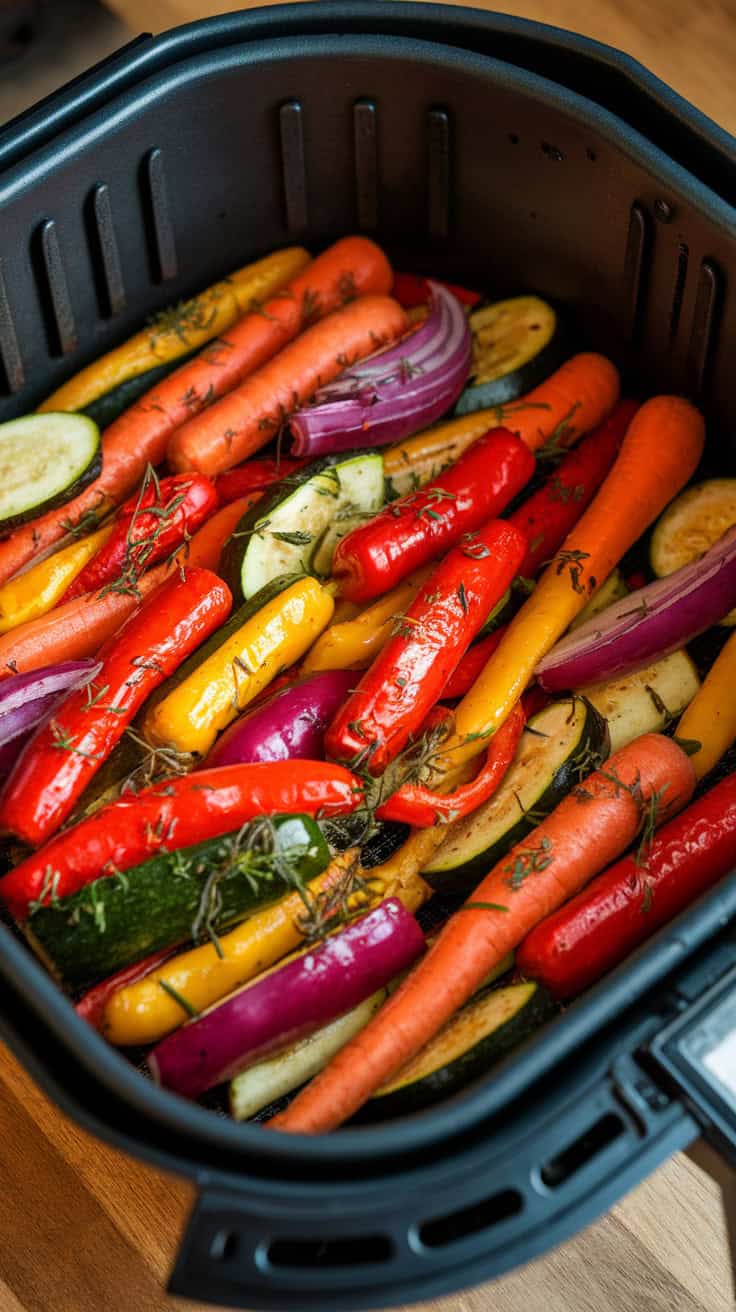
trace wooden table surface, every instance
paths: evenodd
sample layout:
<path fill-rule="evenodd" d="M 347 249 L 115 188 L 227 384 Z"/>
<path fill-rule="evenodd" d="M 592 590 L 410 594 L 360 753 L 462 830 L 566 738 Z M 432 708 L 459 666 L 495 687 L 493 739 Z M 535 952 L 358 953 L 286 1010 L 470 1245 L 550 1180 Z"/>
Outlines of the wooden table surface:
<path fill-rule="evenodd" d="M 144 1166 L 91 1139 L 67 1120 L 44 1097 L 4 1049 L 0 1052 L 0 1312 L 192 1312 L 203 1305 L 169 1299 L 162 1291 L 193 1196 L 189 1184 Z M 688 1160 L 679 1156 L 660 1170 L 603 1219 L 551 1255 L 491 1285 L 420 1307 L 422 1312 L 574 1312 L 723 1312 L 733 1307 L 724 1229 L 717 1187 Z M 572 28 L 627 50 L 730 130 L 736 132 L 736 0 L 510 0 L 490 7 Z M 108 6 L 133 30 L 161 30 L 177 23 L 243 6 L 223 0 L 106 0 Z"/>

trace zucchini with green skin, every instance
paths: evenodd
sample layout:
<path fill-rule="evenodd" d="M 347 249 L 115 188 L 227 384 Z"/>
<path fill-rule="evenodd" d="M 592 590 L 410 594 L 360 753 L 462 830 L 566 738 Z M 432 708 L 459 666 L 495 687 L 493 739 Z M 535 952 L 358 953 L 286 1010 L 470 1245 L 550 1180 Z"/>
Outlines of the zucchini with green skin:
<path fill-rule="evenodd" d="M 276 576 L 291 571 L 309 572 L 329 576 L 334 549 L 340 539 L 365 516 L 378 511 L 384 503 L 383 457 L 379 451 L 370 452 L 325 457 L 282 480 L 243 516 L 223 551 L 221 570 L 236 599 L 250 597 Z"/>
<path fill-rule="evenodd" d="M 50 412 L 30 415 L 0 424 L 0 533 L 4 533 L 71 500 L 99 475 L 102 465 L 99 428 L 88 417 L 77 414 Z"/>
<path fill-rule="evenodd" d="M 555 1013 L 555 1006 L 549 994 L 535 982 L 531 981 L 483 990 L 461 1009 L 419 1053 L 399 1071 L 391 1083 L 378 1091 L 364 1109 L 360 1119 L 379 1119 L 410 1114 L 456 1093 L 472 1081 L 487 1073 L 494 1064 L 536 1030 Z"/>
<path fill-rule="evenodd" d="M 650 543 L 650 564 L 656 577 L 663 577 L 686 565 L 710 549 L 736 522 L 736 478 L 714 478 L 689 487 L 674 500 L 661 516 L 653 531 Z M 719 622 L 728 627 L 736 625 L 736 609 L 732 611 Z"/>
<path fill-rule="evenodd" d="M 463 391 L 455 408 L 455 415 L 462 415 L 488 407 L 504 405 L 532 390 L 559 368 L 569 353 L 555 310 L 538 296 L 524 295 L 487 305 L 473 311 L 469 319 L 473 342 L 473 350 L 470 385 Z"/>
<path fill-rule="evenodd" d="M 248 1120 L 271 1103 L 293 1091 L 317 1074 L 338 1051 L 365 1026 L 385 1000 L 388 992 L 382 988 L 347 1013 L 281 1052 L 246 1069 L 231 1081 L 229 1092 L 231 1115 L 237 1120 Z"/>
<path fill-rule="evenodd" d="M 460 894 L 470 892 L 504 854 L 552 810 L 575 783 L 592 770 L 608 755 L 609 740 L 606 722 L 591 704 L 579 696 L 549 705 L 530 720 L 521 738 L 513 764 L 493 797 L 470 815 L 449 825 L 446 837 L 422 872 L 423 878 L 436 890 Z"/>
<path fill-rule="evenodd" d="M 257 820 L 235 833 L 172 852 L 162 852 L 128 871 L 104 876 L 75 893 L 32 910 L 26 929 L 30 943 L 69 987 L 85 987 L 161 948 L 207 938 L 275 901 L 295 887 L 301 887 L 323 871 L 329 862 L 329 850 L 317 823 L 307 816 L 275 816 L 267 825 Z"/>
<path fill-rule="evenodd" d="M 126 409 L 132 405 L 147 391 L 176 369 L 187 363 L 196 353 L 196 350 L 152 368 L 125 380 L 101 395 L 77 412 L 89 418 L 103 430 L 117 418 Z"/>

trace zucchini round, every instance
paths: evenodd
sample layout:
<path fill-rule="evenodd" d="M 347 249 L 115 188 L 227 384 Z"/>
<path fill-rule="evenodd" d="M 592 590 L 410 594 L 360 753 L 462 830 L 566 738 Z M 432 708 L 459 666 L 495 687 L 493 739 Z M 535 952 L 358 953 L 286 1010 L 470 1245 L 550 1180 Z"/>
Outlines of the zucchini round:
<path fill-rule="evenodd" d="M 71 500 L 99 475 L 102 465 L 99 427 L 84 415 L 58 412 L 29 415 L 0 425 L 0 533 L 6 532 Z"/>
<path fill-rule="evenodd" d="M 322 576 L 329 576 L 334 550 L 338 541 L 367 514 L 374 513 L 382 507 L 384 496 L 383 458 L 380 452 L 369 452 L 325 457 L 281 481 L 255 506 L 244 515 L 223 551 L 221 570 L 236 599 L 249 598 L 276 576 L 292 571 L 310 572 Z"/>
<path fill-rule="evenodd" d="M 567 352 L 557 314 L 551 305 L 535 295 L 524 295 L 487 305 L 471 313 L 469 322 L 473 338 L 473 350 L 470 385 L 462 392 L 454 412 L 459 416 L 483 408 L 506 404 L 534 388 L 562 364 Z"/>
<path fill-rule="evenodd" d="M 456 894 L 470 893 L 496 863 L 545 816 L 550 813 L 571 787 L 599 764 L 608 754 L 608 729 L 605 721 L 587 700 L 576 695 L 547 707 L 531 719 L 521 738 L 515 759 L 500 787 L 488 802 L 470 815 L 451 824 L 445 839 L 422 872 L 423 878 L 436 890 Z"/>
<path fill-rule="evenodd" d="M 736 523 L 736 479 L 714 478 L 690 487 L 674 500 L 660 518 L 652 534 L 650 545 L 650 564 L 655 575 L 663 577 L 688 564 L 713 546 L 723 534 Z M 736 609 L 730 612 L 720 623 L 729 627 L 736 625 Z"/>
<path fill-rule="evenodd" d="M 484 990 L 462 1008 L 424 1048 L 398 1074 L 391 1083 L 377 1092 L 366 1107 L 367 1119 L 390 1117 L 412 1113 L 456 1093 L 473 1080 L 485 1074 L 498 1060 L 532 1033 L 555 1012 L 555 1006 L 549 994 L 536 982 L 530 981 Z"/>

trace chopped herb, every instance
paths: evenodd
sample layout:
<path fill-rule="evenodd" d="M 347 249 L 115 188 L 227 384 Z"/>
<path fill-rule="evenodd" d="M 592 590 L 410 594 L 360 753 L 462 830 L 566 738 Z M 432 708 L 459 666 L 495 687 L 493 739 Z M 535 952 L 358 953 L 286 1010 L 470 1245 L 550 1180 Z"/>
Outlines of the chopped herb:
<path fill-rule="evenodd" d="M 688 756 L 692 756 L 696 754 L 701 750 L 703 745 L 700 740 L 681 738 L 676 735 L 672 739 Z"/>
<path fill-rule="evenodd" d="M 507 882 L 513 890 L 517 890 L 530 874 L 540 872 L 547 868 L 553 860 L 552 851 L 552 841 L 546 836 L 542 836 L 539 847 L 521 850 L 516 853 L 512 862 L 503 869 L 511 876 Z"/>
<path fill-rule="evenodd" d="M 583 568 L 583 561 L 590 558 L 590 553 L 577 550 L 569 550 L 561 549 L 553 559 L 553 563 L 557 565 L 556 572 L 557 576 L 561 575 L 565 569 L 568 569 L 573 590 L 579 594 L 583 594 L 585 590 L 581 583 Z"/>
<path fill-rule="evenodd" d="M 470 901 L 463 904 L 460 910 L 479 909 L 507 912 L 509 911 L 509 907 L 505 905 L 491 902 L 479 901 Z"/>
<path fill-rule="evenodd" d="M 309 545 L 313 540 L 313 535 L 303 531 L 296 530 L 294 531 L 272 532 L 271 536 L 280 541 L 293 545 Z"/>
<path fill-rule="evenodd" d="M 164 979 L 158 979 L 159 987 L 175 1001 L 190 1018 L 197 1018 L 200 1014 L 196 1007 L 168 982 Z"/>
<path fill-rule="evenodd" d="M 464 613 L 468 614 L 468 603 L 466 591 L 463 583 L 461 582 L 457 590 L 457 595 Z"/>

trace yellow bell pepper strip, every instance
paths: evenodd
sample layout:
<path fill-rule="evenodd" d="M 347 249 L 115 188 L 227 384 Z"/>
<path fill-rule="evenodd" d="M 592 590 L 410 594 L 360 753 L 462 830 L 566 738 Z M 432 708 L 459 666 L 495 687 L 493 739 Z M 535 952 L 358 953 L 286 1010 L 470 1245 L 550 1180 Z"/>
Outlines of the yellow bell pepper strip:
<path fill-rule="evenodd" d="M 300 893 L 294 891 L 219 938 L 219 951 L 212 942 L 192 948 L 170 959 L 140 980 L 117 990 L 106 1003 L 100 1028 L 109 1042 L 119 1046 L 154 1043 L 189 1019 L 177 996 L 200 1012 L 279 962 L 303 942 L 301 923 L 306 906 Z M 406 879 L 400 872 L 390 879 L 376 878 L 371 870 L 363 875 L 369 890 L 354 894 L 350 906 L 372 905 L 386 897 L 397 896 L 412 913 L 432 894 L 427 884 L 415 874 Z M 355 860 L 357 853 L 353 850 L 338 855 L 323 874 L 308 884 L 309 897 L 327 896 L 339 883 Z"/>
<path fill-rule="evenodd" d="M 39 411 L 79 411 L 127 380 L 166 363 L 173 362 L 226 331 L 237 318 L 251 310 L 254 304 L 274 294 L 307 266 L 310 260 L 308 252 L 299 246 L 282 249 L 238 270 L 193 298 L 165 311 L 152 323 L 116 348 L 92 363 L 61 386 L 40 405 Z"/>
<path fill-rule="evenodd" d="M 524 691 L 542 657 L 552 648 L 578 613 L 632 545 L 691 477 L 701 457 L 706 432 L 702 415 L 688 402 L 675 396 L 660 396 L 647 401 L 634 416 L 616 461 L 593 501 L 575 526 L 527 600 L 507 628 L 502 641 L 455 712 L 455 733 L 443 748 L 439 769 L 447 771 L 483 751 L 488 738 L 500 727 Z"/>
<path fill-rule="evenodd" d="M 387 643 L 397 620 L 414 600 L 433 567 L 428 566 L 410 576 L 354 618 L 332 623 L 309 651 L 301 667 L 303 674 L 330 670 L 366 669 Z"/>
<path fill-rule="evenodd" d="M 0 588 L 0 634 L 4 634 L 27 622 L 45 614 L 53 608 L 89 561 L 106 542 L 113 530 L 113 524 L 109 523 L 96 532 L 71 543 L 9 581 Z"/>
<path fill-rule="evenodd" d="M 150 709 L 144 720 L 143 732 L 148 742 L 155 746 L 168 746 L 182 752 L 207 753 L 218 735 L 281 671 L 299 660 L 330 621 L 335 606 L 331 592 L 313 577 L 299 579 L 263 606 L 166 696 Z"/>
<path fill-rule="evenodd" d="M 679 720 L 675 735 L 678 742 L 690 753 L 696 776 L 700 781 L 714 766 L 736 739 L 736 698 L 733 693 L 736 682 L 736 633 L 725 644 L 699 690 Z"/>

